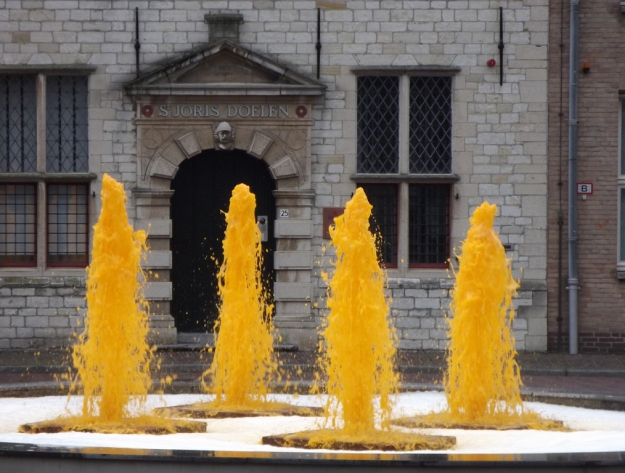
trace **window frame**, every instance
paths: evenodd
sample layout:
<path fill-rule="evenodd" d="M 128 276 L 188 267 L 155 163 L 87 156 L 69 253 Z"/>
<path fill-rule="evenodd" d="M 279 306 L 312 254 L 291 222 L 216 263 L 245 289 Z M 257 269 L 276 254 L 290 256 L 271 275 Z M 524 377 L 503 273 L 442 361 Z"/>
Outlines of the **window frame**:
<path fill-rule="evenodd" d="M 36 208 L 35 212 L 36 230 L 35 258 L 36 264 L 30 265 L 11 265 L 0 263 L 0 270 L 5 272 L 9 270 L 24 271 L 35 271 L 39 274 L 48 274 L 51 269 L 57 274 L 65 270 L 71 275 L 79 268 L 81 275 L 89 264 L 90 250 L 91 227 L 93 223 L 92 206 L 89 201 L 89 196 L 93 196 L 91 189 L 91 183 L 97 179 L 97 174 L 90 172 L 74 172 L 64 173 L 47 171 L 47 137 L 46 116 L 47 112 L 46 89 L 47 77 L 52 76 L 87 76 L 87 111 L 88 123 L 90 115 L 89 103 L 91 76 L 97 69 L 92 66 L 44 66 L 0 66 L 0 75 L 31 75 L 35 76 L 37 114 L 37 138 L 36 145 L 37 153 L 36 172 L 0 172 L 0 184 L 34 184 L 36 188 Z M 87 221 L 85 237 L 87 241 L 87 262 L 77 264 L 48 264 L 48 200 L 47 189 L 48 183 L 69 184 L 82 184 L 86 186 L 87 197 Z M 91 144 L 89 138 L 88 124 L 87 133 L 87 157 L 89 160 Z"/>
<path fill-rule="evenodd" d="M 395 274 L 404 276 L 412 271 L 435 270 L 448 269 L 451 256 L 453 193 L 453 185 L 460 180 L 460 176 L 454 173 L 453 127 L 454 123 L 454 75 L 460 72 L 460 68 L 452 67 L 445 67 L 437 68 L 417 66 L 413 68 L 402 68 L 376 69 L 356 67 L 352 69 L 356 83 L 355 91 L 357 100 L 357 85 L 358 77 L 379 75 L 384 76 L 393 75 L 399 77 L 399 140 L 398 173 L 366 173 L 356 172 L 349 177 L 359 186 L 363 184 L 384 184 L 393 183 L 397 185 L 397 265 L 386 266 Z M 410 79 L 416 76 L 439 77 L 449 77 L 451 81 L 450 88 L 450 98 L 451 116 L 450 120 L 451 150 L 451 174 L 410 174 Z M 409 264 L 409 186 L 416 184 L 445 184 L 449 186 L 449 193 L 447 215 L 448 220 L 447 249 L 447 259 L 445 263 L 437 264 Z M 356 149 L 354 167 L 358 170 L 358 154 Z"/>
<path fill-rule="evenodd" d="M 85 268 L 89 262 L 89 241 L 90 237 L 89 224 L 90 207 L 89 202 L 89 192 L 90 188 L 89 183 L 82 181 L 78 182 L 64 181 L 55 181 L 51 182 L 46 182 L 46 209 L 45 213 L 46 217 L 46 231 L 45 252 L 46 266 L 51 268 L 68 267 L 76 267 Z M 86 227 L 84 235 L 85 238 L 86 258 L 85 262 L 50 262 L 49 240 L 50 232 L 49 233 L 50 217 L 49 207 L 50 201 L 50 193 L 48 192 L 50 185 L 68 186 L 69 185 L 84 186 L 86 199 L 85 204 L 85 223 Z"/>
<path fill-rule="evenodd" d="M 6 113 L 6 143 L 7 147 L 6 166 L 6 173 L 18 173 L 31 172 L 35 170 L 37 166 L 37 131 L 38 120 L 37 113 L 38 102 L 37 99 L 37 77 L 32 74 L 4 74 L 0 77 L 6 78 L 5 91 L 7 96 L 4 102 L 5 107 L 0 113 Z M 11 151 L 13 142 L 10 129 L 12 124 L 19 127 L 19 140 L 21 144 L 19 151 L 22 169 L 26 163 L 29 169 L 16 171 L 11 171 L 12 166 Z M 20 92 L 18 101 L 13 97 L 10 89 L 16 85 L 12 84 L 10 78 L 19 78 L 23 81 L 29 77 L 31 83 L 20 82 L 19 85 Z M 19 120 L 11 120 L 11 103 L 13 100 L 13 105 L 18 102 L 20 111 Z M 34 105 L 34 115 L 32 108 L 29 113 L 24 113 Z M 24 146 L 28 145 L 30 153 L 25 151 Z M 27 85 L 33 88 L 31 90 L 25 89 Z M 34 141 L 33 146 L 31 146 L 30 140 Z M 19 126 L 14 122 L 20 121 Z M 0 161 L 0 169 L 2 169 L 2 164 Z M 25 101 L 25 94 L 27 98 Z"/>
<path fill-rule="evenodd" d="M 399 189 L 397 183 L 363 183 L 364 186 L 395 186 L 394 199 L 394 213 L 393 217 L 395 230 L 395 237 L 393 242 L 395 249 L 395 262 L 387 262 L 383 260 L 383 255 L 380 249 L 378 249 L 380 261 L 386 268 L 399 268 L 399 236 L 398 232 L 399 226 L 398 227 L 399 211 L 399 200 L 398 193 Z M 377 228 L 370 225 L 371 231 L 377 233 Z M 370 222 L 375 219 L 373 212 L 375 212 L 375 205 L 371 217 Z M 373 206 L 372 199 L 368 193 L 367 195 L 370 202 Z M 367 193 L 366 189 L 364 193 Z"/>
<path fill-rule="evenodd" d="M 13 185 L 17 186 L 22 185 L 29 185 L 34 187 L 35 205 L 35 211 L 34 216 L 35 220 L 34 224 L 35 228 L 34 237 L 34 262 L 0 262 L 0 268 L 36 268 L 38 259 L 38 229 L 39 225 L 38 204 L 38 187 L 36 183 L 25 181 L 17 181 L 15 182 L 0 182 L 0 185 Z"/>

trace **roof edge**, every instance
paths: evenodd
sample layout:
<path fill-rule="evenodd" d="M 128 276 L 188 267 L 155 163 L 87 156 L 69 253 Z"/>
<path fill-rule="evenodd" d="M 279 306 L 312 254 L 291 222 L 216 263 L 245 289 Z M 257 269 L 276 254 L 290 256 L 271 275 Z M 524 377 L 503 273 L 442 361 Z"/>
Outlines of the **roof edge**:
<path fill-rule="evenodd" d="M 299 83 L 298 86 L 315 89 L 322 93 L 327 87 L 324 83 L 310 78 L 271 59 L 256 53 L 229 40 L 220 40 L 220 41 L 197 48 L 179 58 L 172 61 L 127 83 L 123 87 L 129 95 L 136 95 L 147 90 L 156 80 L 164 76 L 168 76 L 174 72 L 186 66 L 191 65 L 222 51 L 227 50 L 264 68 L 272 71 Z M 286 84 L 275 84 L 275 86 L 283 86 Z M 210 85 L 205 88 L 209 89 Z"/>

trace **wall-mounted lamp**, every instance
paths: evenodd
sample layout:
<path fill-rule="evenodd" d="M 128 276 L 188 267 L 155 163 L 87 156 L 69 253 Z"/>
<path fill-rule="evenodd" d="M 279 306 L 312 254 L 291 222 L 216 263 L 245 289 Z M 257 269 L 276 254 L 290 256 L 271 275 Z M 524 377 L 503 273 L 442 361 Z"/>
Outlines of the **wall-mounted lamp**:
<path fill-rule="evenodd" d="M 588 73 L 590 70 L 590 62 L 584 62 L 583 65 L 582 69 L 583 73 Z"/>
<path fill-rule="evenodd" d="M 496 64 L 496 60 L 494 59 L 489 59 L 487 62 L 488 67 L 494 67 Z"/>

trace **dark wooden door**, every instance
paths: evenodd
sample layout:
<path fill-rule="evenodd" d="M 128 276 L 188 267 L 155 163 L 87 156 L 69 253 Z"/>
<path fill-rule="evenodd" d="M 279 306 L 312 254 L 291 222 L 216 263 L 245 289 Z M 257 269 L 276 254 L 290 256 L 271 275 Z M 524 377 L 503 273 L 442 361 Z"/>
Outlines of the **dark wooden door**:
<path fill-rule="evenodd" d="M 217 151 L 209 150 L 182 162 L 172 184 L 173 195 L 171 203 L 172 233 L 171 245 L 173 260 L 172 274 L 173 294 L 171 310 L 179 332 L 212 332 L 218 314 L 217 275 L 218 268 L 223 260 L 222 242 L 226 226 L 224 213 L 228 210 L 229 202 L 233 188 L 240 183 L 247 184 L 256 197 L 256 216 L 268 216 L 269 230 L 269 240 L 263 244 L 264 254 L 264 281 L 273 282 L 273 253 L 275 246 L 273 235 L 273 225 L 275 218 L 275 201 L 273 195 L 275 183 L 265 163 L 241 151 Z"/>

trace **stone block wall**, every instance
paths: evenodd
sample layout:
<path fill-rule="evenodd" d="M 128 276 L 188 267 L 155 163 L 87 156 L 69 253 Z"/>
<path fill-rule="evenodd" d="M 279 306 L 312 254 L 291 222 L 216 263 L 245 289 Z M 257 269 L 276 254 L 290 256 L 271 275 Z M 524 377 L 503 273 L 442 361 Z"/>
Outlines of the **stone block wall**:
<path fill-rule="evenodd" d="M 454 280 L 450 278 L 391 278 L 388 282 L 387 296 L 390 301 L 392 323 L 395 327 L 400 349 L 411 350 L 429 349 L 446 350 L 449 342 L 447 335 L 449 329 L 447 319 L 452 316 L 449 309 Z M 544 313 L 546 309 L 546 288 L 524 283 L 518 290 L 517 297 L 512 300 L 516 313 L 512 326 L 517 350 L 524 351 L 542 351 L 546 342 Z M 323 300 L 319 300 L 318 305 L 324 307 Z"/>
<path fill-rule="evenodd" d="M 122 85 L 135 78 L 135 7 L 139 8 L 140 69 L 144 73 L 207 43 L 209 33 L 204 14 L 221 10 L 237 11 L 243 15 L 239 41 L 243 46 L 314 78 L 316 74 L 317 7 L 322 7 L 321 38 L 321 80 L 328 88 L 323 100 L 314 107 L 311 148 L 313 237 L 311 249 L 315 260 L 322 259 L 322 207 L 343 207 L 356 186 L 350 177 L 356 170 L 356 79 L 351 69 L 357 66 L 382 67 L 444 66 L 461 68 L 453 80 L 453 172 L 461 176 L 453 189 L 458 198 L 452 201 L 452 247 L 457 247 L 466 234 L 469 214 L 485 200 L 499 205 L 496 227 L 512 261 L 516 277 L 533 287 L 524 299 L 531 300 L 532 310 L 520 311 L 516 338 L 525 340 L 525 349 L 546 350 L 546 333 L 538 333 L 547 316 L 542 294 L 546 274 L 547 182 L 547 55 L 549 4 L 547 0 L 504 0 L 495 3 L 485 0 L 393 1 L 268 1 L 148 0 L 126 1 L 36 0 L 19 2 L 0 0 L 0 65 L 31 68 L 81 64 L 95 65 L 97 69 L 90 77 L 89 170 L 99 175 L 106 172 L 124 183 L 130 196 L 137 180 L 136 132 L 132 100 L 123 93 Z M 447 287 L 395 287 L 394 303 L 402 314 L 402 345 L 410 348 L 442 347 L 442 315 L 433 312 L 425 318 L 420 311 L 436 311 L 441 308 L 419 307 L 440 304 Z M 411 282 L 446 279 L 444 271 L 402 269 L 388 272 L 391 279 Z M 499 85 L 499 67 L 488 68 L 487 60 L 498 57 L 499 5 L 504 9 L 504 84 Z M 323 297 L 324 288 L 315 270 L 311 278 L 312 299 Z M 322 318 L 322 309 L 311 309 L 310 331 Z M 58 328 L 43 342 L 52 343 L 70 326 L 69 312 L 67 327 Z M 129 215 L 132 220 L 146 218 L 137 214 L 133 199 L 129 199 Z M 0 340 L 20 340 L 9 321 L 7 337 Z M 99 212 L 98 203 L 92 207 L 92 224 Z M 22 308 L 33 311 L 52 311 L 52 307 Z M 33 276 L 50 278 L 43 269 Z M 99 179 L 91 186 L 99 194 Z"/>
<path fill-rule="evenodd" d="M 71 277 L 1 277 L 0 282 L 0 349 L 12 348 L 17 349 L 40 347 L 57 347 L 68 346 L 75 340 L 74 335 L 83 325 L 86 304 L 85 297 L 86 291 L 85 278 Z"/>

